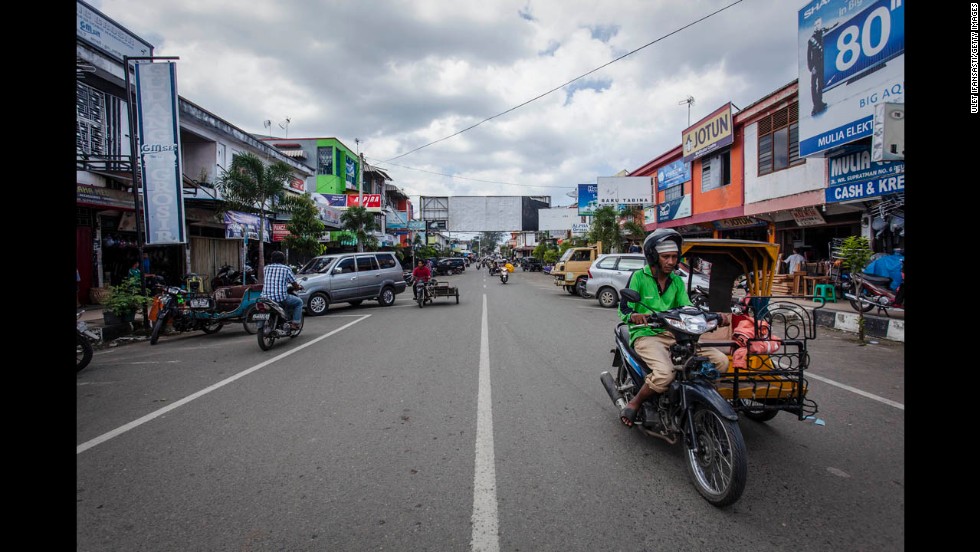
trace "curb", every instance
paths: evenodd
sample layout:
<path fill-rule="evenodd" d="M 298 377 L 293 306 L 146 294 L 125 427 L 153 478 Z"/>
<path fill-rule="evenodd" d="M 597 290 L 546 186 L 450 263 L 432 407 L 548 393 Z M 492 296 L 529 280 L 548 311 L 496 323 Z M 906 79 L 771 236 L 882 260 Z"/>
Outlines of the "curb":
<path fill-rule="evenodd" d="M 865 323 L 865 336 L 880 338 L 904 343 L 904 320 L 870 315 L 864 315 Z M 810 311 L 817 325 L 831 328 L 852 333 L 859 333 L 859 314 L 829 310 L 815 309 Z"/>

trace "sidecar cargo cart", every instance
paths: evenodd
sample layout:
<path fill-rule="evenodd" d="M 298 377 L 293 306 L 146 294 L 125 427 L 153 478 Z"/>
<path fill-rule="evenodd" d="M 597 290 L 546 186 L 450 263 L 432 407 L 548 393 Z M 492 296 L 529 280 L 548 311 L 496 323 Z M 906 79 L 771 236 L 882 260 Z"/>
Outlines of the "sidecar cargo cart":
<path fill-rule="evenodd" d="M 431 289 L 431 294 L 433 298 L 444 297 L 455 297 L 457 305 L 459 302 L 459 291 L 457 287 L 451 285 L 447 282 L 434 281 L 433 285 Z"/>
<path fill-rule="evenodd" d="M 751 321 L 755 330 L 749 343 L 778 338 L 779 346 L 774 352 L 762 353 L 745 352 L 744 367 L 729 366 L 714 383 L 719 392 L 736 410 L 755 420 L 766 421 L 782 411 L 795 414 L 801 420 L 818 412 L 816 402 L 806 397 L 808 385 L 804 375 L 810 360 L 807 348 L 808 341 L 816 337 L 816 326 L 812 313 L 798 304 L 787 300 L 799 298 L 795 296 L 774 296 L 772 287 L 780 258 L 778 245 L 765 242 L 735 239 L 690 239 L 683 242 L 681 253 L 692 265 L 697 258 L 710 263 L 710 278 L 708 294 L 708 310 L 715 312 L 732 312 L 732 328 L 744 319 Z M 739 344 L 733 341 L 715 343 L 701 342 L 701 346 L 717 347 L 733 356 Z M 743 282 L 748 296 L 744 302 L 734 294 L 739 282 Z"/>

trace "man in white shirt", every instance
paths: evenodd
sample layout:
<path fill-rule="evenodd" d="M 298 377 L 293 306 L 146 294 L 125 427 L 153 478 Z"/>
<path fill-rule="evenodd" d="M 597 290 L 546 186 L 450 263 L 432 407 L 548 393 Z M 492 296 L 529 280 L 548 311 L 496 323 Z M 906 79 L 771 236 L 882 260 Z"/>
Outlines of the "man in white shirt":
<path fill-rule="evenodd" d="M 798 271 L 802 265 L 807 261 L 804 256 L 800 255 L 799 250 L 794 250 L 794 253 L 782 261 L 788 265 L 788 273 L 792 274 Z"/>

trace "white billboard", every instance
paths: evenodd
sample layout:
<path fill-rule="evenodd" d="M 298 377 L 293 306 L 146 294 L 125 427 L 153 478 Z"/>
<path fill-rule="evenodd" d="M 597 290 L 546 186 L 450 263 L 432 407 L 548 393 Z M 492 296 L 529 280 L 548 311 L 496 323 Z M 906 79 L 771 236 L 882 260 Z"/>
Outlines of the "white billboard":
<path fill-rule="evenodd" d="M 506 232 L 522 230 L 522 196 L 449 196 L 449 201 L 447 230 L 452 231 L 501 231 Z"/>
<path fill-rule="evenodd" d="M 143 202 L 146 245 L 186 243 L 180 146 L 177 89 L 174 63 L 151 63 L 135 63 L 135 74 L 139 163 L 143 192 Z"/>
<path fill-rule="evenodd" d="M 614 208 L 618 205 L 626 205 L 630 204 L 649 205 L 653 204 L 652 176 L 645 176 L 641 177 L 597 177 L 597 198 L 598 206 L 610 206 Z"/>
<path fill-rule="evenodd" d="M 538 220 L 539 230 L 543 231 L 550 230 L 571 230 L 574 223 L 581 221 L 576 209 L 562 208 L 551 208 L 549 209 L 538 209 Z"/>

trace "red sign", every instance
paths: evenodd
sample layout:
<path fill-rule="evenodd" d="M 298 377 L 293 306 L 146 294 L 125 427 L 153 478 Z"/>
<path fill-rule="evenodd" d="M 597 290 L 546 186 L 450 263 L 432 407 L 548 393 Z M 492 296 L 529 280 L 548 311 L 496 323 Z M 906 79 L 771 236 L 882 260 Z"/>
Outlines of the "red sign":
<path fill-rule="evenodd" d="M 381 211 L 381 194 L 363 194 L 364 208 L 370 211 Z M 356 194 L 347 194 L 347 207 L 359 206 L 359 196 Z"/>
<path fill-rule="evenodd" d="M 305 191 L 305 183 L 302 179 L 294 178 L 289 183 L 291 188 L 300 191 Z"/>
<path fill-rule="evenodd" d="M 272 241 L 275 242 L 283 241 L 285 237 L 291 234 L 287 228 L 285 223 L 272 223 Z"/>

